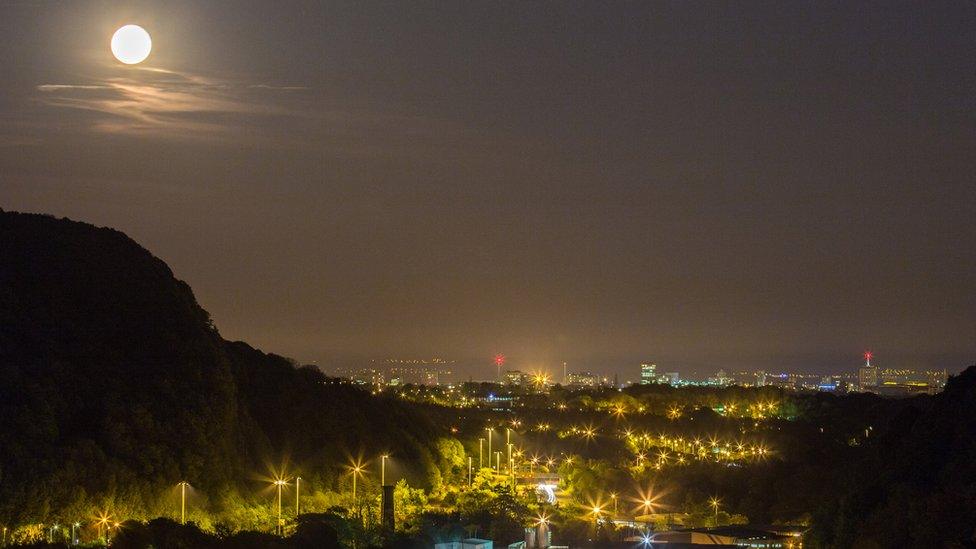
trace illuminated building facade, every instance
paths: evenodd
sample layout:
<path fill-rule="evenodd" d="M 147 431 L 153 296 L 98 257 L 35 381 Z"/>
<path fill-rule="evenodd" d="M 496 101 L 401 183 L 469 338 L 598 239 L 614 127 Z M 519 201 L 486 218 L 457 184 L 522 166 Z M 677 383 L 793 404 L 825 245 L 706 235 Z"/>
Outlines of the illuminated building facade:
<path fill-rule="evenodd" d="M 504 373 L 503 380 L 506 384 L 518 386 L 526 385 L 528 382 L 530 377 L 529 375 L 518 370 L 509 370 Z"/>
<path fill-rule="evenodd" d="M 599 376 L 589 372 L 574 372 L 567 375 L 567 383 L 569 386 L 588 387 L 595 387 L 600 385 L 600 378 Z"/>
<path fill-rule="evenodd" d="M 923 393 L 932 394 L 938 393 L 945 387 L 948 375 L 946 370 L 922 371 L 903 369 L 885 369 L 879 371 L 879 379 L 876 389 L 880 394 L 895 396 Z"/>
<path fill-rule="evenodd" d="M 640 367 L 640 385 L 646 385 L 658 382 L 657 381 L 656 370 L 656 364 L 650 363 L 642 363 Z"/>

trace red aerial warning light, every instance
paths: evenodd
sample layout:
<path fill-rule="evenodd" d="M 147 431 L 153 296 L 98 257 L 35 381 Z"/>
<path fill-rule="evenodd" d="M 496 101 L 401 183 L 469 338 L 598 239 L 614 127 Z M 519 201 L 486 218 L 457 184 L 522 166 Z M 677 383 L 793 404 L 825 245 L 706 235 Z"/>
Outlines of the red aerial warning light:
<path fill-rule="evenodd" d="M 500 366 L 504 364 L 506 360 L 506 359 L 505 355 L 501 354 L 497 354 L 494 358 L 494 363 L 495 361 L 496 366 Z"/>
<path fill-rule="evenodd" d="M 873 353 L 870 351 L 865 351 L 863 355 L 866 361 L 870 361 L 873 357 Z"/>

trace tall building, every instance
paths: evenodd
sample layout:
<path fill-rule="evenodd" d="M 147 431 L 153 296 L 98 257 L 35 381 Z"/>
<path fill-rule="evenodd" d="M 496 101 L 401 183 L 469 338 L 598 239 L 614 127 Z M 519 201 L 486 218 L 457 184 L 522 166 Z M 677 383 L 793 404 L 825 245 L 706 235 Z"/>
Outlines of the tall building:
<path fill-rule="evenodd" d="M 647 385 L 657 382 L 656 369 L 656 364 L 650 363 L 642 363 L 640 366 L 640 385 Z"/>
<path fill-rule="evenodd" d="M 871 359 L 873 355 L 869 350 L 863 354 L 866 362 L 864 366 L 860 367 L 858 371 L 858 386 L 860 391 L 865 392 L 875 392 L 878 386 L 878 372 L 877 368 L 871 365 Z"/>

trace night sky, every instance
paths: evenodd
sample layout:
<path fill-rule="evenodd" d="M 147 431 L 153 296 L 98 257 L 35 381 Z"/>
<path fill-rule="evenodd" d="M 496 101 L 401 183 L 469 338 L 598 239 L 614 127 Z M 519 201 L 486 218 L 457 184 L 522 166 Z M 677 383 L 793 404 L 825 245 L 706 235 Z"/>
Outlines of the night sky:
<path fill-rule="evenodd" d="M 634 377 L 640 360 L 654 360 L 662 370 L 754 368 L 831 372 L 855 369 L 865 348 L 874 350 L 878 366 L 959 369 L 976 362 L 976 4 L 969 2 L 674 2 L 608 3 L 530 2 L 52 2 L 11 0 L 0 4 L 0 208 L 69 217 L 122 230 L 164 260 L 191 285 L 225 337 L 319 365 L 370 357 L 439 357 L 484 363 L 483 378 L 493 371 L 491 355 L 505 352 L 514 368 L 588 369 Z M 125 23 L 141 24 L 153 37 L 153 53 L 143 65 L 123 66 L 110 55 L 109 38 Z"/>

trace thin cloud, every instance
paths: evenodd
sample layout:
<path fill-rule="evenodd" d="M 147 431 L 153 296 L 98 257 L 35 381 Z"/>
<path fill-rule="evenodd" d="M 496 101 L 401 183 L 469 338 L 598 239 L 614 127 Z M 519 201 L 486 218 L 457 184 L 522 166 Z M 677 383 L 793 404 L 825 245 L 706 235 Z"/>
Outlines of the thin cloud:
<path fill-rule="evenodd" d="M 134 71 L 126 70 L 124 75 L 76 83 L 47 83 L 36 86 L 35 102 L 42 107 L 74 112 L 76 116 L 57 115 L 57 127 L 60 132 L 73 125 L 75 129 L 106 134 L 179 139 L 263 143 L 278 147 L 318 149 L 324 147 L 336 154 L 360 156 L 413 156 L 421 149 L 437 150 L 441 155 L 458 146 L 466 130 L 450 122 L 380 110 L 353 110 L 329 107 L 321 95 L 312 95 L 309 87 L 224 80 L 161 68 L 139 67 Z"/>
<path fill-rule="evenodd" d="M 265 84 L 256 84 L 250 85 L 247 88 L 254 89 L 280 90 L 285 91 L 296 91 L 307 90 L 310 88 L 303 86 L 285 86 Z"/>
<path fill-rule="evenodd" d="M 158 68 L 141 68 L 138 76 L 116 77 L 93 83 L 45 83 L 36 87 L 42 94 L 38 100 L 45 105 L 97 114 L 89 120 L 92 130 L 110 133 L 167 134 L 210 136 L 231 131 L 264 116 L 300 116 L 299 112 L 293 111 L 280 102 L 255 97 L 247 91 L 256 87 L 269 90 L 300 90 L 298 86 L 245 85 L 205 78 L 197 75 Z"/>
<path fill-rule="evenodd" d="M 44 92 L 53 92 L 67 90 L 83 90 L 106 89 L 111 89 L 111 86 L 97 85 L 84 85 L 62 84 L 44 84 L 36 86 L 38 90 Z"/>

